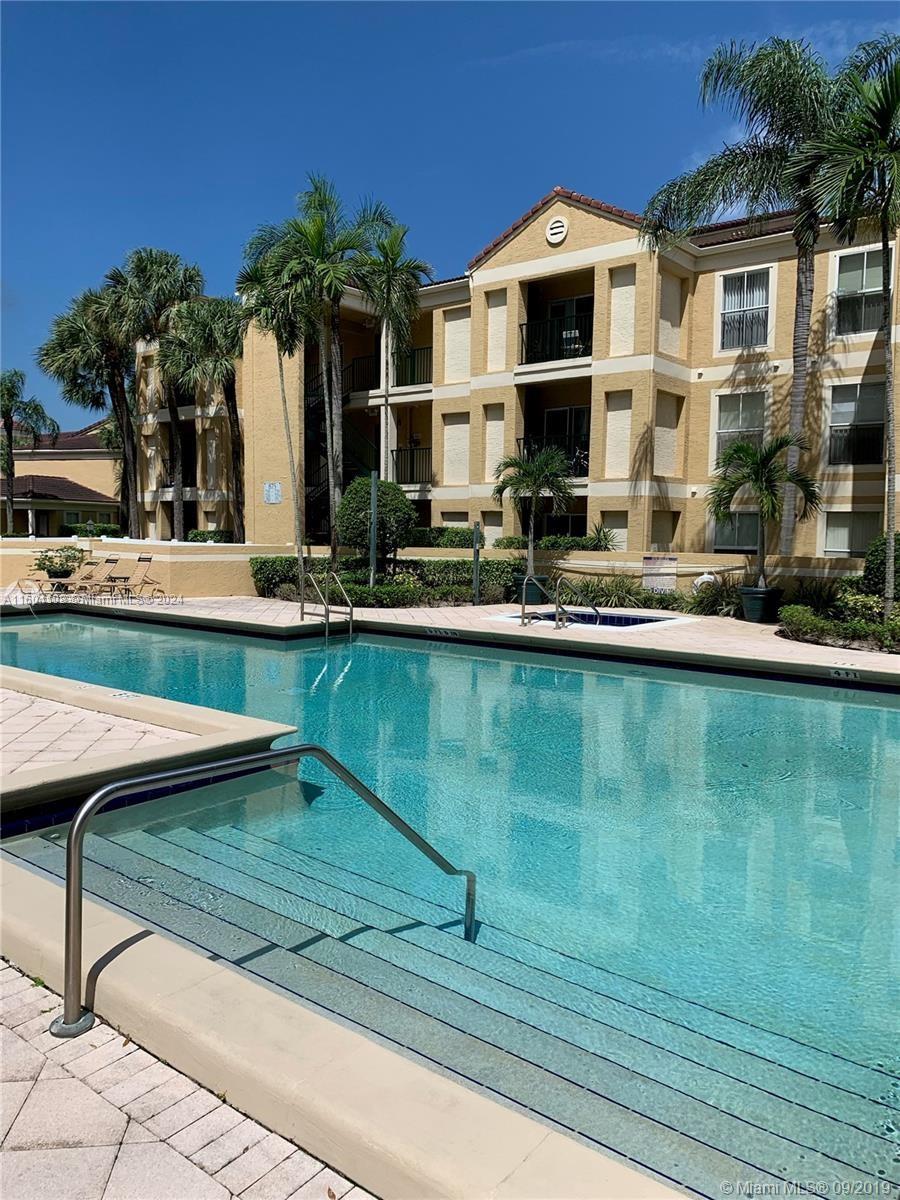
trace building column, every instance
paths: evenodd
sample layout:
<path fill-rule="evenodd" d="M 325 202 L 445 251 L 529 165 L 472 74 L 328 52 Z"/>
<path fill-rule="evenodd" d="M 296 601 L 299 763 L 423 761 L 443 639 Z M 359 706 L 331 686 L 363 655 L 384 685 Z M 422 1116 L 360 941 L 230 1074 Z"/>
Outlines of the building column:
<path fill-rule="evenodd" d="M 27 511 L 28 529 L 28 536 L 34 536 L 35 534 L 36 518 L 34 506 L 29 506 Z"/>
<path fill-rule="evenodd" d="M 380 405 L 379 424 L 380 462 L 381 466 L 380 475 L 383 480 L 394 480 L 394 468 L 393 451 L 397 448 L 398 440 L 396 411 L 392 406 Z"/>

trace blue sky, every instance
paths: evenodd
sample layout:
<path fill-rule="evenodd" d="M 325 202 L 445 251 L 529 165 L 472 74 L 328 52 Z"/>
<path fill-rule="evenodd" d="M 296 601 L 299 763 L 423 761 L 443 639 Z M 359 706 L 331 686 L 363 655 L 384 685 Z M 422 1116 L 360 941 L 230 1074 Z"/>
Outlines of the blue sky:
<path fill-rule="evenodd" d="M 659 183 L 697 163 L 736 133 L 726 113 L 699 111 L 696 82 L 703 59 L 722 40 L 804 35 L 835 61 L 861 40 L 898 23 L 896 3 L 583 3 L 51 3 L 8 1 L 2 5 L 2 366 L 26 369 L 31 390 L 70 428 L 88 420 L 59 401 L 55 385 L 39 373 L 32 358 L 54 315 L 137 245 L 165 246 L 202 265 L 210 293 L 231 293 L 244 242 L 258 224 L 288 215 L 309 170 L 330 175 L 350 203 L 364 193 L 380 196 L 411 229 L 412 246 L 443 277 L 462 273 L 470 257 L 557 183 L 637 211 Z M 508 122 L 497 137 L 495 110 Z"/>

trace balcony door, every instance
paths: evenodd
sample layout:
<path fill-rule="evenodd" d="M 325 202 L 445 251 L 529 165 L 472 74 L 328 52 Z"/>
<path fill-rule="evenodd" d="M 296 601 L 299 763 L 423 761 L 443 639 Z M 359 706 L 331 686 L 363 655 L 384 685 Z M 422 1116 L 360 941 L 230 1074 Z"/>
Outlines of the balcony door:
<path fill-rule="evenodd" d="M 551 357 L 558 358 L 580 357 L 591 353 L 591 339 L 593 319 L 593 295 L 585 295 L 554 300 L 548 303 L 548 319 L 551 323 L 550 327 L 554 353 Z"/>
<path fill-rule="evenodd" d="M 557 446 L 566 454 L 571 463 L 573 474 L 577 476 L 586 476 L 588 472 L 588 463 L 590 408 L 586 404 L 582 406 L 546 409 L 544 413 L 544 438 L 545 444 Z"/>

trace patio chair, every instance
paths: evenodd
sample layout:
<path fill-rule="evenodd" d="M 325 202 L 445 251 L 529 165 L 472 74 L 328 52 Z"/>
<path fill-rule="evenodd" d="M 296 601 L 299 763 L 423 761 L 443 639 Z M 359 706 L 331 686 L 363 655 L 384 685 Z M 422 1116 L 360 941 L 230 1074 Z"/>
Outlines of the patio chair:
<path fill-rule="evenodd" d="M 157 581 L 149 577 L 149 569 L 152 559 L 152 555 L 139 555 L 131 575 L 127 577 L 111 577 L 101 585 L 99 590 L 121 595 L 124 598 L 130 598 L 148 596 L 152 598 L 161 597 L 165 595 L 164 591 Z"/>
<path fill-rule="evenodd" d="M 108 557 L 101 561 L 95 560 L 89 569 L 78 575 L 71 590 L 77 594 L 89 593 L 100 588 L 109 581 L 116 571 L 119 561 L 119 555 Z"/>

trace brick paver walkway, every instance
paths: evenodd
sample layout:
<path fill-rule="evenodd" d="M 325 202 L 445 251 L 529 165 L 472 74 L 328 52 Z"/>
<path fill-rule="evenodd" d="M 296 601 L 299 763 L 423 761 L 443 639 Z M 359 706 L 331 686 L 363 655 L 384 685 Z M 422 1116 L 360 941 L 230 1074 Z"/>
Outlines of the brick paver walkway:
<path fill-rule="evenodd" d="M 370 1195 L 295 1146 L 250 1119 L 101 1022 L 78 1039 L 57 1039 L 47 1031 L 50 1021 L 62 1009 L 58 996 L 9 965 L 0 961 L 0 1063 L 3 1069 L 0 1090 L 0 1176 L 4 1200 L 240 1200 L 373 1200 Z"/>

